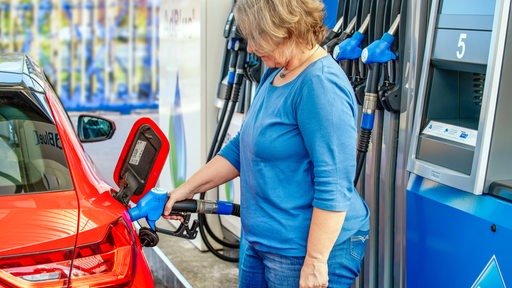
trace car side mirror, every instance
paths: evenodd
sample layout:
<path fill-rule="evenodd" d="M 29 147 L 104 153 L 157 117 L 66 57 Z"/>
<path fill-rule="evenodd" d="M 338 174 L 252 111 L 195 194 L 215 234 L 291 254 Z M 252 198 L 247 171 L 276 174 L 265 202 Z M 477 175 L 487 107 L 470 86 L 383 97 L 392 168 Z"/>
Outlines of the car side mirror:
<path fill-rule="evenodd" d="M 126 207 L 130 201 L 136 203 L 151 189 L 155 186 L 168 155 L 170 146 L 169 142 L 162 130 L 159 127 L 151 118 L 143 117 L 135 122 L 129 134 L 121 153 L 113 175 L 115 183 L 119 186 L 120 190 L 114 197 Z"/>
<path fill-rule="evenodd" d="M 78 115 L 77 131 L 80 142 L 95 142 L 107 140 L 112 138 L 116 129 L 115 123 L 111 120 L 103 117 L 92 115 Z"/>

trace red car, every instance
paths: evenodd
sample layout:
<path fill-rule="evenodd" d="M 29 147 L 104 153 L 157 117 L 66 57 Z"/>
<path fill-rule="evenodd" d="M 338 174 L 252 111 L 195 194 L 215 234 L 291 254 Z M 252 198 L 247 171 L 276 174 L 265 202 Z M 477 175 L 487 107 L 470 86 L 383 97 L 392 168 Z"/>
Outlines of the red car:
<path fill-rule="evenodd" d="M 155 126 L 151 121 L 141 121 L 128 140 L 139 143 L 137 150 L 134 143 L 127 143 L 119 161 L 114 175 L 121 190 L 117 191 L 98 176 L 80 142 L 105 140 L 111 138 L 115 130 L 115 124 L 106 118 L 91 116 L 80 116 L 76 132 L 68 115 L 42 71 L 29 56 L 21 54 L 2 54 L 0 58 L 0 225 L 0 287 L 154 287 L 152 275 L 142 251 L 141 245 L 127 211 L 128 202 L 139 199 L 156 183 L 161 167 L 153 166 L 155 161 L 163 163 L 160 156 L 145 157 L 138 149 L 148 126 Z M 152 160 L 136 171 L 137 157 Z M 161 143 L 153 150 L 166 152 Z"/>

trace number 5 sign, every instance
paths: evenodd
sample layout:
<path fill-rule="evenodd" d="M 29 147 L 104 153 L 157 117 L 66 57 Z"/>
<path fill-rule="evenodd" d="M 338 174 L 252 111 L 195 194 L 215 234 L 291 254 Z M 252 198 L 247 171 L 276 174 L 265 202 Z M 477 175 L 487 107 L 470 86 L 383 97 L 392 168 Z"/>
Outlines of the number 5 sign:
<path fill-rule="evenodd" d="M 460 48 L 456 51 L 456 55 L 458 59 L 462 59 L 464 57 L 465 51 L 465 44 L 464 40 L 467 38 L 467 34 L 465 33 L 460 33 L 458 43 L 458 48 Z"/>

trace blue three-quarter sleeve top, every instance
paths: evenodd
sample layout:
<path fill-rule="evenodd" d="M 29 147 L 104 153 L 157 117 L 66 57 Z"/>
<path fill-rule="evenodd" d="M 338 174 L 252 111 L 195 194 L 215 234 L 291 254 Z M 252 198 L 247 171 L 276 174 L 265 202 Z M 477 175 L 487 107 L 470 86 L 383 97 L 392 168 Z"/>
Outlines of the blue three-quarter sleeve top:
<path fill-rule="evenodd" d="M 313 207 L 326 210 L 348 212 L 337 243 L 347 239 L 358 230 L 369 230 L 369 210 L 357 192 L 353 184 L 355 174 L 357 130 L 356 126 L 358 109 L 354 94 L 346 75 L 330 56 L 325 56 L 309 65 L 303 72 L 290 82 L 281 86 L 272 86 L 272 81 L 278 72 L 266 73 L 258 88 L 239 133 L 218 153 L 228 160 L 240 172 L 241 198 L 241 221 L 244 238 L 256 248 L 263 251 L 292 256 L 305 256 Z"/>

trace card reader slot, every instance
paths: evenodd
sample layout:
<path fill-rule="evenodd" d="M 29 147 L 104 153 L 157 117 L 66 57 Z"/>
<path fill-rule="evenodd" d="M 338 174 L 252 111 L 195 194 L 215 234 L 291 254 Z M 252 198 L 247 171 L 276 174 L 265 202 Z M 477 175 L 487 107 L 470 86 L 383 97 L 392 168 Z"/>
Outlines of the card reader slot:
<path fill-rule="evenodd" d="M 474 156 L 474 147 L 469 145 L 464 144 L 451 141 L 430 135 L 423 134 L 419 137 L 417 153 L 417 158 L 424 161 L 443 167 L 444 167 L 469 175 L 471 174 L 473 158 Z"/>

